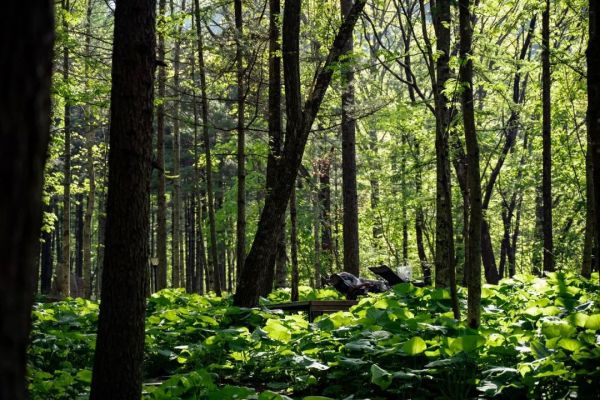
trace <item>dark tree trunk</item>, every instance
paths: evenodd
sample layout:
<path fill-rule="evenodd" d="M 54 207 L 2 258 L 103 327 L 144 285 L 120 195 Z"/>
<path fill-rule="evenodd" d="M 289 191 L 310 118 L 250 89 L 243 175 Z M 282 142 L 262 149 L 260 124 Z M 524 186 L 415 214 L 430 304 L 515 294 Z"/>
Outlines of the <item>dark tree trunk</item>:
<path fill-rule="evenodd" d="M 173 102 L 172 106 L 173 142 L 172 152 L 173 158 L 173 171 L 172 188 L 173 192 L 172 203 L 172 279 L 171 286 L 177 288 L 184 287 L 185 273 L 183 263 L 182 250 L 184 246 L 182 216 L 182 210 L 181 177 L 180 168 L 181 164 L 180 135 L 180 100 L 179 96 L 180 88 L 180 64 L 181 42 L 180 36 L 182 28 L 180 24 L 176 22 L 173 54 L 173 94 L 172 92 Z M 176 13 L 174 0 L 171 0 L 170 5 L 172 18 Z M 185 0 L 182 3 L 182 9 L 185 9 Z"/>
<path fill-rule="evenodd" d="M 542 188 L 543 220 L 543 271 L 554 271 L 555 267 L 554 262 L 554 257 L 552 223 L 552 189 L 551 168 L 552 164 L 551 157 L 551 92 L 550 49 L 550 1 L 546 0 L 546 7 L 543 12 L 542 41 L 542 93 L 543 115 L 542 131 L 543 139 L 543 165 Z"/>
<path fill-rule="evenodd" d="M 522 206 L 522 198 L 519 198 L 517 205 L 517 211 L 516 215 L 515 226 L 511 240 L 511 244 L 508 253 L 509 275 L 512 279 L 516 272 L 516 252 L 518 240 L 520 233 L 520 225 Z"/>
<path fill-rule="evenodd" d="M 319 220 L 321 228 L 320 238 L 321 240 L 321 268 L 325 271 L 330 271 L 334 257 L 333 252 L 331 210 L 331 163 L 332 153 L 328 153 L 325 157 L 318 160 L 317 165 L 319 173 L 319 190 L 318 194 L 319 214 Z"/>
<path fill-rule="evenodd" d="M 276 251 L 277 252 L 276 256 L 275 281 L 275 288 L 283 288 L 287 286 L 287 271 L 288 273 L 287 264 L 286 235 L 285 218 L 284 223 L 281 230 L 278 240 Z"/>
<path fill-rule="evenodd" d="M 54 239 L 53 239 L 56 228 L 56 223 L 52 231 L 42 230 L 42 238 L 43 242 L 42 246 L 40 280 L 40 289 L 41 293 L 46 295 L 51 293 L 51 284 L 53 271 L 54 255 L 53 249 Z M 51 206 L 45 206 L 46 212 L 53 212 L 53 207 Z M 51 204 L 56 201 L 52 198 Z"/>
<path fill-rule="evenodd" d="M 358 205 L 356 171 L 356 121 L 354 115 L 354 74 L 353 61 L 351 57 L 353 50 L 353 38 L 351 32 L 342 49 L 344 55 L 350 56 L 342 66 L 342 120 L 341 124 L 342 144 L 342 166 L 343 228 L 344 270 L 358 277 L 360 273 L 358 222 Z M 345 19 L 352 8 L 353 0 L 340 0 L 342 15 Z"/>
<path fill-rule="evenodd" d="M 200 16 L 199 0 L 194 0 L 197 36 L 197 44 L 199 67 L 201 93 L 202 115 L 203 140 L 206 162 L 206 185 L 210 234 L 210 252 L 211 275 L 213 282 L 213 289 L 218 296 L 221 296 L 221 279 L 217 246 L 216 222 L 215 218 L 212 170 L 212 159 L 211 155 L 209 131 L 208 110 L 208 101 L 206 89 L 206 75 L 204 59 L 204 53 L 202 33 L 202 22 Z"/>
<path fill-rule="evenodd" d="M 50 91 L 54 34 L 53 1 L 10 1 L 3 4 L 0 16 L 0 54 L 5 55 L 0 65 L 0 158 L 0 180 L 3 190 L 0 201 L 0 287 L 0 399 L 22 400 L 27 398 L 26 355 L 31 324 L 31 312 L 33 300 L 33 276 L 36 264 L 42 218 L 42 182 L 49 137 L 50 119 Z"/>
<path fill-rule="evenodd" d="M 71 251 L 70 246 L 70 202 L 71 164 L 71 154 L 70 150 L 71 142 L 71 102 L 68 96 L 65 98 L 64 115 L 64 169 L 63 192 L 62 229 L 62 236 L 61 240 L 62 246 L 60 263 L 57 269 L 56 282 L 55 287 L 57 294 L 61 298 L 69 296 L 70 292 L 70 255 Z M 69 85 L 69 48 L 65 45 L 63 48 L 63 84 Z M 64 14 L 62 24 L 65 35 L 68 35 L 68 24 L 66 16 Z M 62 0 L 62 9 L 64 13 L 69 12 L 69 0 Z"/>
<path fill-rule="evenodd" d="M 294 185 L 291 192 L 289 208 L 290 208 L 290 243 L 292 271 L 291 272 L 291 301 L 298 301 L 299 297 L 299 281 L 298 258 L 297 225 L 297 217 L 296 194 L 296 185 Z"/>
<path fill-rule="evenodd" d="M 246 177 L 245 164 L 245 124 L 244 120 L 245 106 L 245 89 L 243 59 L 243 52 L 242 39 L 243 35 L 242 4 L 242 0 L 234 0 L 234 7 L 236 34 L 236 68 L 237 90 L 237 132 L 238 136 L 237 147 L 237 201 L 236 248 L 237 276 L 239 276 L 244 263 L 245 255 L 246 215 L 246 194 L 245 181 Z"/>
<path fill-rule="evenodd" d="M 112 70 L 111 115 L 105 258 L 104 263 L 97 341 L 94 362 L 90 399 L 140 399 L 142 386 L 142 366 L 144 343 L 144 323 L 146 299 L 146 278 L 148 261 L 149 205 L 152 147 L 153 78 L 156 63 L 155 52 L 155 25 L 156 13 L 154 0 L 132 0 L 116 4 Z"/>
<path fill-rule="evenodd" d="M 84 217 L 83 196 L 84 195 L 80 194 L 76 196 L 77 201 L 76 210 L 76 241 L 75 246 L 76 250 L 75 267 L 75 274 L 78 280 L 83 277 L 83 239 Z M 79 291 L 76 295 L 80 297 L 83 294 Z"/>
<path fill-rule="evenodd" d="M 101 291 L 102 273 L 102 269 L 104 262 L 105 237 L 106 227 L 105 198 L 105 194 L 100 196 L 99 203 L 98 227 L 97 240 L 97 256 L 96 265 L 95 286 L 96 298 L 100 298 Z"/>
<path fill-rule="evenodd" d="M 450 121 L 447 96 L 443 93 L 446 81 L 450 78 L 449 60 L 450 52 L 450 25 L 451 21 L 450 8 L 450 0 L 438 0 L 432 10 L 432 17 L 437 39 L 436 80 L 434 86 L 436 118 L 436 137 L 435 141 L 436 157 L 436 227 L 435 268 L 436 274 L 435 281 L 436 287 L 455 287 L 455 270 L 453 229 L 449 150 L 448 141 Z"/>
<path fill-rule="evenodd" d="M 314 288 L 321 288 L 322 269 L 321 265 L 321 251 L 322 247 L 321 240 L 321 206 L 319 192 L 317 189 L 311 196 L 312 201 L 313 213 L 314 259 Z M 313 185 L 317 187 L 320 175 L 318 166 L 315 162 L 314 168 Z"/>
<path fill-rule="evenodd" d="M 600 68 L 597 67 L 600 65 L 600 34 L 598 30 L 600 21 L 600 5 L 598 1 L 590 0 L 589 5 L 589 42 L 586 54 L 588 71 L 587 75 L 588 95 L 588 106 L 587 115 L 588 133 L 591 144 L 592 152 L 594 203 L 594 210 L 600 210 Z M 594 228 L 596 244 L 600 244 L 600 212 L 595 212 L 595 224 Z"/>
<path fill-rule="evenodd" d="M 251 249 L 246 259 L 238 287 L 234 297 L 234 304 L 241 306 L 256 306 L 262 288 L 270 287 L 273 283 L 267 281 L 266 267 L 272 265 L 277 238 L 281 230 L 281 221 L 291 194 L 293 183 L 298 172 L 309 133 L 333 74 L 333 65 L 337 63 L 347 40 L 351 37 L 354 26 L 366 2 L 365 0 L 357 0 L 339 30 L 335 38 L 323 67 L 317 73 L 313 86 L 303 107 L 301 101 L 299 60 L 300 1 L 285 3 L 283 23 L 283 46 L 284 76 L 286 91 L 286 104 L 287 124 L 285 144 L 274 181 L 273 189 L 267 194 Z"/>
<path fill-rule="evenodd" d="M 273 191 L 274 181 L 277 173 L 278 161 L 282 154 L 283 137 L 282 126 L 281 103 L 281 58 L 280 31 L 279 27 L 280 21 L 280 0 L 269 0 L 269 76 L 268 99 L 268 118 L 269 140 L 269 151 L 267 163 L 266 182 L 266 192 Z M 267 275 L 273 274 L 275 269 L 275 264 L 268 265 L 267 271 Z M 282 220 L 281 232 L 286 221 Z M 238 283 L 240 275 L 238 270 Z M 273 258 L 273 263 L 276 263 L 275 258 Z M 279 237 L 278 243 L 282 240 Z"/>
<path fill-rule="evenodd" d="M 593 168 L 592 161 L 591 140 L 588 136 L 588 142 L 586 154 L 586 220 L 584 242 L 582 266 L 581 271 L 581 275 L 589 279 L 593 270 L 594 264 L 593 250 L 597 246 L 595 242 L 595 234 L 594 230 L 595 226 L 595 214 L 593 197 L 594 193 Z"/>
<path fill-rule="evenodd" d="M 461 94 L 465 140 L 467 151 L 467 178 L 470 207 L 468 237 L 468 248 L 466 249 L 465 272 L 468 278 L 468 303 L 467 322 L 471 328 L 478 329 L 480 322 L 481 294 L 481 237 L 482 213 L 482 203 L 479 161 L 479 149 L 475 122 L 473 98 L 473 65 L 471 57 L 472 45 L 472 19 L 470 11 L 470 0 L 459 0 L 460 52 L 461 61 L 459 74 L 460 80 L 464 85 Z"/>
<path fill-rule="evenodd" d="M 165 112 L 164 104 L 166 92 L 166 69 L 164 63 L 165 59 L 164 20 L 166 12 L 166 0 L 159 0 L 158 37 L 157 59 L 161 62 L 158 66 L 158 102 L 156 110 L 156 129 L 157 133 L 156 150 L 156 160 L 158 167 L 157 212 L 157 256 L 158 260 L 157 281 L 157 291 L 167 287 L 167 238 L 166 215 L 166 192 L 164 152 Z"/>

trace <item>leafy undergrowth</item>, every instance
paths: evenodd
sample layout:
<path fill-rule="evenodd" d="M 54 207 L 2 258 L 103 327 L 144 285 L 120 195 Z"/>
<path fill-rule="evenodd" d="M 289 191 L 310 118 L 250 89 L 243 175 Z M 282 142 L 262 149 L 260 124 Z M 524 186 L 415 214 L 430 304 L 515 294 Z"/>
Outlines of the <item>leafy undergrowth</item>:
<path fill-rule="evenodd" d="M 243 309 L 231 306 L 229 300 L 208 296 L 188 295 L 179 290 L 164 290 L 149 298 L 146 326 L 144 399 L 248 399 L 271 400 L 292 398 L 309 400 L 326 399 L 392 399 L 541 398 L 598 398 L 597 383 L 600 379 L 600 291 L 597 274 L 589 281 L 570 275 L 552 274 L 546 279 L 518 275 L 496 287 L 485 286 L 482 295 L 482 329 L 472 330 L 452 318 L 448 291 L 402 284 L 394 287 L 392 292 L 365 298 L 349 311 L 321 316 L 311 325 L 302 314 L 286 315 L 264 309 Z M 66 399 L 87 398 L 90 384 L 98 306 L 95 302 L 78 299 L 50 304 L 37 303 L 34 312 L 29 374 L 32 397 L 38 399 Z M 304 288 L 303 298 L 336 298 L 337 294 L 330 290 L 316 292 Z M 289 292 L 277 291 L 267 301 L 280 302 L 289 299 Z M 461 291 L 463 307 L 465 293 Z"/>

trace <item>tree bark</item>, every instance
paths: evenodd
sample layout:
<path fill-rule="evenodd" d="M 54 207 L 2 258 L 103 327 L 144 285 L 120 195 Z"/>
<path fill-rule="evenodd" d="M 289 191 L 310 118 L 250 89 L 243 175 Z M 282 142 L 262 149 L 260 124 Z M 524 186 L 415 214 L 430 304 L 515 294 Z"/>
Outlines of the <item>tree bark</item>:
<path fill-rule="evenodd" d="M 473 65 L 471 57 L 472 45 L 472 19 L 470 9 L 470 0 L 459 0 L 460 52 L 460 80 L 463 85 L 461 97 L 466 148 L 467 146 L 467 175 L 470 210 L 465 270 L 468 278 L 468 303 L 467 322 L 470 327 L 475 329 L 479 327 L 480 321 L 481 293 L 481 240 L 482 206 L 479 160 L 479 149 L 475 121 L 473 98 Z"/>
<path fill-rule="evenodd" d="M 180 138 L 180 100 L 179 96 L 180 88 L 180 77 L 181 25 L 177 25 L 176 30 L 177 31 L 173 51 L 173 115 L 172 119 L 173 127 L 173 195 L 172 204 L 173 210 L 172 233 L 172 287 L 178 288 L 183 286 L 184 279 L 183 260 L 181 256 L 181 249 L 183 245 L 182 239 L 183 235 L 182 216 L 181 181 L 181 173 L 180 169 L 181 163 Z M 176 13 L 174 1 L 171 0 L 170 5 L 172 17 Z M 182 9 L 185 9 L 185 0 L 182 2 Z"/>
<path fill-rule="evenodd" d="M 436 157 L 436 210 L 435 281 L 436 287 L 453 287 L 452 281 L 455 280 L 454 248 L 451 190 L 449 149 L 448 142 L 450 120 L 448 108 L 448 100 L 443 91 L 450 74 L 449 64 L 450 48 L 450 0 L 438 0 L 432 10 L 432 18 L 437 38 L 437 48 L 438 56 L 435 62 L 436 70 L 436 78 L 434 86 L 434 91 L 436 107 L 436 137 L 435 141 Z"/>
<path fill-rule="evenodd" d="M 62 224 L 62 237 L 61 241 L 62 247 L 61 253 L 62 257 L 58 266 L 57 271 L 55 288 L 58 296 L 62 298 L 69 296 L 70 292 L 70 205 L 71 161 L 70 145 L 71 139 L 71 119 L 70 115 L 71 107 L 71 102 L 68 92 L 65 98 L 64 115 L 64 148 L 63 152 L 64 160 L 63 197 Z M 68 88 L 69 82 L 69 50 L 66 44 L 63 48 L 63 82 Z M 63 14 L 63 19 L 62 24 L 65 35 L 68 37 L 68 22 Z M 62 0 L 62 9 L 65 14 L 69 11 L 69 0 Z"/>
<path fill-rule="evenodd" d="M 598 30 L 600 22 L 599 14 L 600 12 L 600 4 L 596 1 L 590 0 L 589 5 L 589 39 L 588 48 L 586 52 L 587 64 L 588 107 L 587 114 L 588 135 L 591 143 L 593 172 L 594 205 L 595 215 L 595 223 L 594 230 L 596 243 L 600 244 L 600 207 L 600 70 L 597 65 L 600 65 L 600 34 Z"/>
<path fill-rule="evenodd" d="M 274 180 L 273 190 L 267 194 L 252 247 L 247 256 L 238 287 L 234 297 L 234 304 L 241 306 L 257 306 L 261 288 L 269 287 L 273 282 L 266 282 L 266 266 L 271 265 L 277 238 L 281 230 L 281 219 L 285 212 L 295 178 L 298 172 L 309 133 L 333 74 L 333 65 L 338 62 L 345 43 L 351 36 L 355 24 L 366 2 L 365 0 L 357 0 L 337 33 L 323 67 L 317 72 L 313 86 L 303 107 L 301 101 L 299 59 L 300 1 L 286 3 L 284 8 L 283 29 L 283 46 L 284 76 L 286 91 L 286 105 L 287 125 L 285 143 L 277 174 Z"/>
<path fill-rule="evenodd" d="M 551 94 L 550 47 L 550 0 L 545 1 L 546 6 L 542 16 L 542 79 L 542 93 L 543 115 L 542 129 L 543 143 L 543 165 L 542 188 L 543 220 L 543 271 L 554 271 L 555 267 L 554 262 L 554 257 L 552 223 L 552 187 L 551 168 L 552 164 L 551 157 Z"/>
<path fill-rule="evenodd" d="M 296 194 L 296 185 L 294 185 L 291 192 L 289 208 L 290 208 L 290 237 L 291 259 L 292 268 L 291 279 L 291 301 L 298 301 L 299 297 L 299 280 L 297 234 L 297 217 Z"/>
<path fill-rule="evenodd" d="M 157 281 L 157 291 L 167 287 L 167 238 L 166 215 L 166 192 L 165 171 L 164 148 L 164 136 L 165 128 L 164 124 L 165 114 L 164 104 L 166 92 L 165 48 L 164 29 L 166 10 L 166 0 L 159 0 L 158 35 L 157 58 L 159 62 L 158 69 L 158 99 L 156 113 L 156 129 L 157 133 L 156 150 L 156 160 L 158 167 L 157 212 L 157 256 L 158 260 Z"/>
<path fill-rule="evenodd" d="M 210 245 L 211 269 L 213 281 L 213 289 L 218 296 L 221 296 L 221 279 L 217 247 L 216 223 L 215 218 L 212 172 L 212 162 L 210 145 L 208 113 L 208 101 L 206 89 L 206 75 L 204 59 L 204 53 L 202 33 L 202 22 L 200 16 L 199 0 L 194 0 L 197 35 L 197 45 L 199 66 L 201 95 L 203 131 L 203 140 L 206 162 L 206 188 L 208 200 L 208 211 L 210 234 Z"/>
<path fill-rule="evenodd" d="M 149 203 L 151 170 L 152 140 L 153 77 L 156 64 L 155 53 L 155 25 L 156 13 L 154 0 L 133 0 L 126 2 L 116 2 L 112 68 L 111 116 L 107 210 L 106 243 L 97 341 L 94 362 L 90 399 L 137 399 L 141 397 L 142 381 L 142 366 L 144 343 L 144 324 L 146 300 L 146 279 L 148 264 Z"/>
<path fill-rule="evenodd" d="M 358 277 L 360 273 L 358 222 L 358 205 L 356 171 L 356 121 L 354 115 L 355 98 L 354 91 L 354 73 L 352 64 L 353 42 L 352 31 L 342 48 L 345 59 L 341 67 L 342 85 L 342 120 L 341 124 L 342 144 L 342 176 L 343 222 L 344 270 Z M 340 0 L 341 4 L 342 17 L 346 18 L 352 8 L 353 0 Z"/>
<path fill-rule="evenodd" d="M 245 89 L 243 59 L 243 46 L 242 42 L 243 36 L 242 0 L 234 0 L 235 27 L 236 29 L 236 68 L 237 90 L 237 131 L 238 135 L 237 148 L 237 201 L 236 248 L 237 276 L 239 276 L 244 263 L 245 255 L 246 215 L 246 194 L 245 181 L 246 177 L 245 166 L 245 122 L 244 118 L 245 108 Z"/>
<path fill-rule="evenodd" d="M 4 2 L 0 16 L 0 53 L 6 55 L 0 65 L 0 160 L 0 180 L 3 192 L 0 198 L 0 281 L 0 388 L 0 399 L 23 400 L 27 398 L 26 362 L 31 324 L 31 313 L 33 301 L 33 275 L 35 270 L 42 219 L 42 183 L 50 130 L 50 94 L 54 33 L 53 2 L 24 0 Z"/>

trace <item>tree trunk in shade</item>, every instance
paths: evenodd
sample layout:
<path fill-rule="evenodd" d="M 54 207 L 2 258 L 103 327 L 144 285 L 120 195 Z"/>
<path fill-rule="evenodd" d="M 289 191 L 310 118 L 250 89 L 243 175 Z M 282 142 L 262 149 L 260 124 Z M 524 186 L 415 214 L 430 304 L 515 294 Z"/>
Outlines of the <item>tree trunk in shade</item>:
<path fill-rule="evenodd" d="M 112 69 L 111 114 L 106 233 L 106 242 L 97 340 L 94 360 L 90 399 L 141 399 L 142 381 L 142 366 L 144 343 L 144 325 L 146 302 L 146 279 L 148 268 L 149 244 L 149 206 L 152 148 L 153 77 L 156 64 L 155 49 L 155 0 L 131 0 L 116 3 Z"/>
<path fill-rule="evenodd" d="M 343 48 L 343 55 L 348 57 L 342 66 L 342 117 L 341 128 L 342 140 L 343 214 L 343 228 L 344 270 L 358 277 L 360 273 L 358 222 L 358 209 L 356 167 L 356 121 L 354 115 L 355 98 L 354 91 L 354 76 L 352 55 L 353 49 L 353 37 L 351 33 Z M 342 17 L 346 17 L 352 8 L 353 0 L 341 0 Z"/>
<path fill-rule="evenodd" d="M 551 157 L 551 93 L 550 48 L 550 0 L 545 0 L 546 7 L 542 15 L 542 102 L 543 110 L 542 133 L 543 151 L 542 194 L 543 216 L 542 222 L 543 228 L 543 271 L 554 271 L 555 267 L 554 262 L 553 234 L 552 229 L 552 189 L 551 168 L 552 164 Z"/>
<path fill-rule="evenodd" d="M 27 398 L 26 355 L 30 332 L 33 297 L 33 276 L 36 265 L 42 219 L 42 183 L 50 130 L 50 94 L 54 33 L 53 2 L 24 0 L 3 2 L 0 17 L 0 53 L 6 55 L 0 63 L 0 163 L 0 180 L 3 192 L 0 198 L 0 281 L 0 388 L 0 399 L 23 400 Z"/>
<path fill-rule="evenodd" d="M 479 162 L 479 149 L 475 121 L 473 98 L 473 63 L 471 57 L 472 45 L 473 23 L 470 8 L 470 0 L 459 0 L 460 52 L 460 81 L 464 86 L 461 92 L 461 98 L 465 140 L 467 151 L 467 178 L 469 201 L 469 220 L 468 235 L 465 264 L 465 271 L 468 283 L 468 299 L 467 322 L 470 327 L 475 329 L 479 327 L 480 322 L 481 294 L 481 250 L 482 200 Z"/>
<path fill-rule="evenodd" d="M 157 256 L 158 260 L 157 279 L 157 291 L 167 287 L 167 256 L 166 195 L 165 168 L 164 152 L 165 112 L 164 104 L 166 93 L 166 74 L 165 59 L 164 20 L 166 13 L 166 0 L 159 0 L 158 37 L 157 58 L 160 63 L 158 67 L 158 102 L 156 110 L 156 128 L 157 134 L 156 147 L 156 161 L 158 166 L 157 211 Z"/>
<path fill-rule="evenodd" d="M 296 186 L 294 184 L 290 198 L 290 225 L 291 223 L 290 232 L 291 263 L 292 264 L 291 279 L 291 301 L 299 301 L 299 281 L 298 258 L 297 225 L 297 217 L 296 194 Z"/>
<path fill-rule="evenodd" d="M 594 0 L 590 0 L 589 5 L 589 42 L 586 54 L 588 71 L 587 75 L 588 95 L 588 106 L 587 115 L 588 133 L 591 144 L 593 175 L 594 206 L 595 214 L 595 224 L 594 228 L 596 244 L 600 244 L 600 209 L 600 70 L 597 65 L 600 65 L 600 34 L 598 30 L 600 21 L 600 4 Z"/>

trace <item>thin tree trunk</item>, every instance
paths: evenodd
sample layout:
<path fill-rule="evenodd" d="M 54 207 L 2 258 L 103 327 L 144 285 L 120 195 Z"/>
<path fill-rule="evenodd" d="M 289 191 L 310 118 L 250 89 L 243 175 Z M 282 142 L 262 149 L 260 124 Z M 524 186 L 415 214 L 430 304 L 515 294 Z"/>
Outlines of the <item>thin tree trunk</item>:
<path fill-rule="evenodd" d="M 543 271 L 554 271 L 555 267 L 554 262 L 554 256 L 552 224 L 552 187 L 551 168 L 552 164 L 551 157 L 551 92 L 550 49 L 550 28 L 549 24 L 550 12 L 550 0 L 545 0 L 546 7 L 543 13 L 542 40 L 542 93 L 543 115 L 543 166 L 542 189 L 543 217 Z"/>
<path fill-rule="evenodd" d="M 277 247 L 276 263 L 275 276 L 275 288 L 283 288 L 287 286 L 287 262 L 286 239 L 286 234 L 285 219 L 284 223 L 281 228 L 281 232 L 279 236 Z"/>
<path fill-rule="evenodd" d="M 320 158 L 317 162 L 319 174 L 319 188 L 318 195 L 319 199 L 318 203 L 320 212 L 319 219 L 321 227 L 321 232 L 320 236 L 321 242 L 321 268 L 325 271 L 330 271 L 334 259 L 332 238 L 331 203 L 331 181 L 330 177 L 331 171 L 331 159 L 333 155 L 330 151 L 324 158 Z"/>
<path fill-rule="evenodd" d="M 350 56 L 342 67 L 342 120 L 341 124 L 342 144 L 342 172 L 343 222 L 344 270 L 358 277 L 360 273 L 358 222 L 358 206 L 356 172 L 356 121 L 354 115 L 354 108 L 355 102 L 353 61 Z M 341 0 L 342 18 L 346 17 L 352 8 L 353 0 Z M 351 33 L 342 50 L 344 55 L 351 56 L 353 52 L 353 38 Z"/>
<path fill-rule="evenodd" d="M 206 162 L 206 188 L 208 199 L 208 212 L 210 232 L 210 252 L 212 269 L 213 285 L 213 289 L 218 296 L 221 296 L 221 280 L 217 247 L 216 223 L 215 219 L 214 202 L 212 172 L 212 163 L 209 132 L 208 109 L 208 100 L 206 90 L 206 78 L 202 32 L 202 22 L 200 16 L 199 0 L 194 0 L 197 35 L 197 44 L 200 78 L 202 113 L 203 138 Z"/>
<path fill-rule="evenodd" d="M 432 9 L 432 18 L 437 38 L 436 78 L 434 86 L 434 92 L 436 107 L 436 137 L 435 141 L 436 157 L 436 228 L 435 261 L 436 272 L 435 281 L 436 287 L 453 287 L 455 279 L 454 250 L 451 191 L 449 148 L 448 143 L 450 120 L 448 106 L 448 100 L 444 92 L 445 84 L 450 75 L 449 63 L 450 49 L 450 0 L 440 0 L 436 1 L 435 13 Z"/>
<path fill-rule="evenodd" d="M 180 100 L 179 96 L 180 88 L 180 63 L 181 41 L 180 37 L 182 28 L 178 24 L 174 46 L 173 55 L 173 68 L 174 72 L 173 79 L 173 116 L 172 120 L 173 124 L 173 196 L 172 203 L 173 207 L 172 236 L 172 287 L 178 288 L 183 286 L 184 280 L 183 260 L 181 256 L 181 249 L 183 245 L 182 239 L 183 235 L 182 216 L 181 181 L 181 176 L 180 167 L 181 163 L 180 146 Z M 172 17 L 176 13 L 174 1 L 171 0 L 170 5 Z M 185 0 L 182 3 L 182 9 L 185 10 Z"/>
<path fill-rule="evenodd" d="M 86 141 L 87 171 L 89 183 L 89 188 L 85 213 L 84 217 L 83 236 L 83 241 L 82 245 L 83 249 L 83 297 L 90 299 L 92 292 L 92 284 L 91 277 L 92 263 L 91 256 L 92 234 L 92 221 L 95 204 L 95 192 L 96 190 L 94 165 L 93 146 L 95 138 L 95 129 L 92 128 L 92 117 L 88 108 L 85 115 L 86 121 Z M 88 0 L 86 14 L 86 45 L 85 54 L 91 58 L 91 46 L 92 16 L 93 4 L 92 0 Z M 86 82 L 89 77 L 87 63 L 85 63 L 85 72 Z"/>
<path fill-rule="evenodd" d="M 157 291 L 167 287 L 167 238 L 166 215 L 166 193 L 165 170 L 164 147 L 164 136 L 165 128 L 164 124 L 165 114 L 164 104 L 166 92 L 166 76 L 164 28 L 166 11 L 166 0 L 159 0 L 159 14 L 158 21 L 159 25 L 158 34 L 158 39 L 157 58 L 159 62 L 158 67 L 158 100 L 156 112 L 156 129 L 157 133 L 156 150 L 156 162 L 158 166 L 157 213 L 157 256 L 158 260 L 157 281 Z"/>
<path fill-rule="evenodd" d="M 472 18 L 470 10 L 470 0 L 459 0 L 460 50 L 460 80 L 464 85 L 461 94 L 465 140 L 467 151 L 467 175 L 470 211 L 469 220 L 467 258 L 465 264 L 465 272 L 468 278 L 468 303 L 467 322 L 471 328 L 478 328 L 480 323 L 481 293 L 481 239 L 482 207 L 479 160 L 479 149 L 475 121 L 473 98 L 473 63 L 471 58 L 472 44 Z"/>
<path fill-rule="evenodd" d="M 141 397 L 142 381 L 142 366 L 144 343 L 144 324 L 146 300 L 146 279 L 148 259 L 149 208 L 152 144 L 153 76 L 156 63 L 155 52 L 155 25 L 156 13 L 154 0 L 132 0 L 128 2 L 116 2 L 112 70 L 111 115 L 105 263 L 103 268 L 102 299 L 100 306 L 97 341 L 94 362 L 90 399 L 137 399 Z"/>
<path fill-rule="evenodd" d="M 588 108 L 587 113 L 588 134 L 591 143 L 592 153 L 594 199 L 595 221 L 595 242 L 600 245 L 600 147 L 600 70 L 597 65 L 600 65 L 600 34 L 598 30 L 600 22 L 600 5 L 597 1 L 589 0 L 589 39 L 588 48 L 586 53 L 587 61 Z"/>
<path fill-rule="evenodd" d="M 21 400 L 28 398 L 26 373 L 27 365 L 27 349 L 30 339 L 31 315 L 33 300 L 33 275 L 35 270 L 42 219 L 42 183 L 50 130 L 50 95 L 54 33 L 53 1 L 10 1 L 3 4 L 0 16 L 0 54 L 4 55 L 0 67 L 0 167 L 0 179 L 3 191 L 0 199 L 0 296 L 0 399 Z"/>
<path fill-rule="evenodd" d="M 314 288 L 321 288 L 322 269 L 321 262 L 321 252 L 322 248 L 321 237 L 321 205 L 319 191 L 315 191 L 312 196 L 313 200 L 313 225 L 314 247 Z M 315 188 L 320 179 L 319 167 L 315 163 L 314 170 L 314 178 Z"/>
<path fill-rule="evenodd" d="M 63 151 L 64 161 L 63 196 L 62 225 L 62 237 L 61 241 L 62 245 L 62 257 L 58 266 L 55 286 L 57 294 L 61 299 L 70 295 L 70 202 L 71 164 L 70 141 L 71 143 L 71 102 L 68 94 L 65 98 L 64 115 L 64 147 Z M 63 81 L 65 85 L 69 85 L 69 48 L 65 45 L 63 48 Z M 68 37 L 68 21 L 64 14 L 62 23 L 65 36 Z M 69 12 L 69 0 L 62 0 L 62 9 L 64 13 Z"/>
<path fill-rule="evenodd" d="M 53 248 L 54 240 L 53 242 L 54 231 L 56 228 L 56 223 L 53 230 L 42 230 L 42 241 L 43 239 L 42 248 L 41 261 L 40 284 L 40 289 L 41 293 L 46 295 L 51 293 L 51 284 L 53 269 L 53 263 L 54 257 Z M 45 206 L 46 212 L 52 212 L 53 206 Z M 54 203 L 54 198 L 50 203 Z"/>
<path fill-rule="evenodd" d="M 246 196 L 245 181 L 246 177 L 245 166 L 245 123 L 244 119 L 245 107 L 245 86 L 244 77 L 242 40 L 243 38 L 242 0 L 234 0 L 234 7 L 236 34 L 236 66 L 237 88 L 237 131 L 238 135 L 237 148 L 237 212 L 236 235 L 237 240 L 236 246 L 237 275 L 239 276 L 244 263 L 245 255 L 246 215 Z"/>
<path fill-rule="evenodd" d="M 586 154 L 586 220 L 584 242 L 582 266 L 581 271 L 581 275 L 589 279 L 593 270 L 594 262 L 593 258 L 595 243 L 595 235 L 594 231 L 595 223 L 595 214 L 593 197 L 594 195 L 593 168 L 592 161 L 591 141 L 589 137 Z"/>
<path fill-rule="evenodd" d="M 294 185 L 291 192 L 289 208 L 290 208 L 290 237 L 291 259 L 292 268 L 291 289 L 291 301 L 298 301 L 299 297 L 299 277 L 298 262 L 297 227 L 297 217 L 296 194 L 296 185 Z"/>

